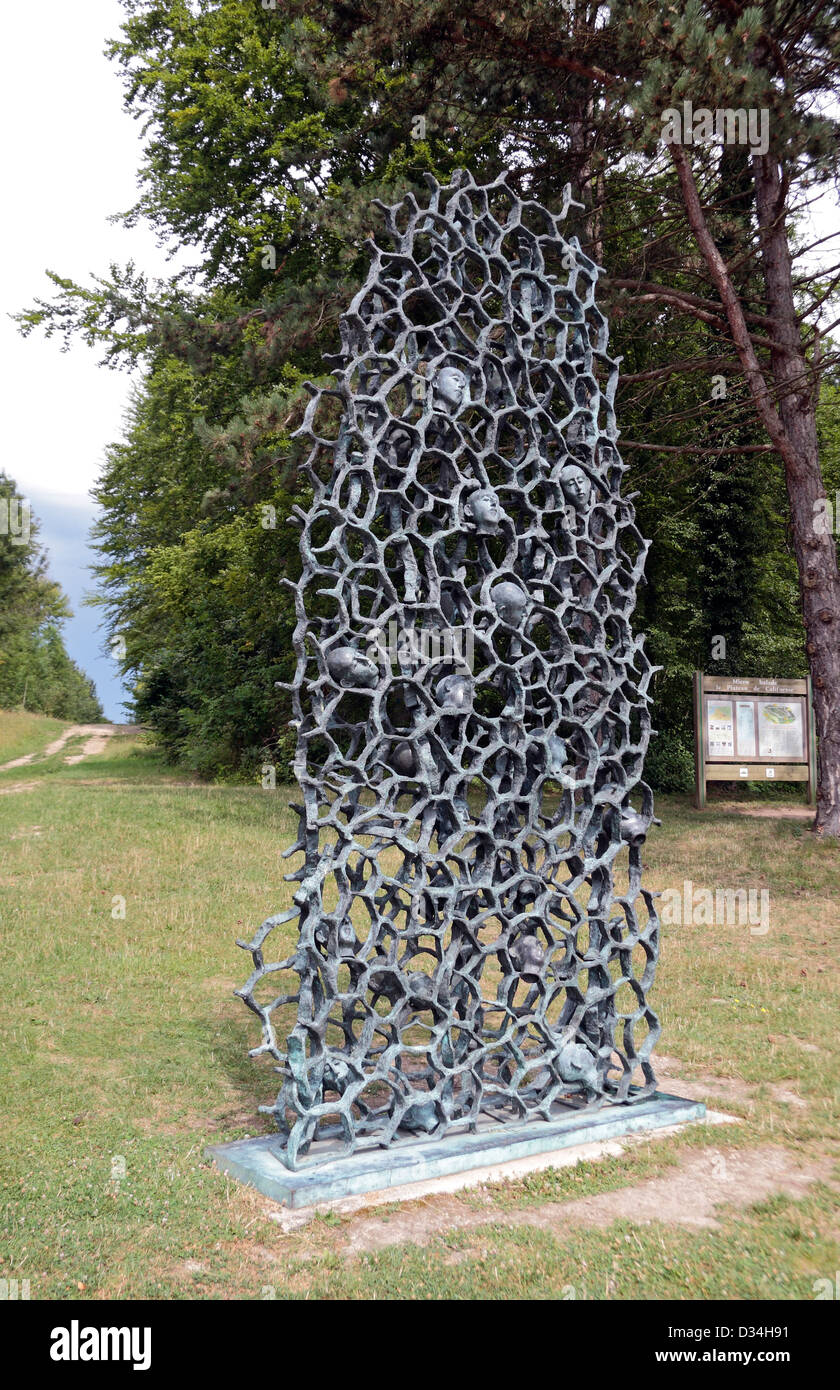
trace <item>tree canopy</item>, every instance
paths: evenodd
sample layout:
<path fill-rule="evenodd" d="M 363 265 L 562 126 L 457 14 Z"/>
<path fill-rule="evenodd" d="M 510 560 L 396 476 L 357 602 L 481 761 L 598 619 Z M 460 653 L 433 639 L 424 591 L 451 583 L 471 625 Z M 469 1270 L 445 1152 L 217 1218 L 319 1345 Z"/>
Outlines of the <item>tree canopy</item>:
<path fill-rule="evenodd" d="M 288 675 L 293 611 L 281 580 L 297 574 L 296 536 L 286 521 L 295 502 L 306 503 L 295 440 L 308 378 L 324 380 L 323 356 L 337 345 L 337 321 L 362 278 L 377 207 L 467 164 L 478 178 L 510 168 L 512 185 L 555 208 L 569 179 L 583 205 L 570 229 L 602 266 L 612 351 L 623 358 L 617 410 L 641 527 L 654 541 L 639 616 L 657 663 L 657 726 L 649 770 L 661 786 L 684 785 L 690 763 L 690 670 L 738 674 L 827 677 L 822 629 L 834 643 L 836 545 L 809 550 L 793 495 L 807 508 L 823 486 L 815 448 L 794 439 L 794 417 L 810 412 L 826 487 L 838 476 L 838 375 L 832 325 L 815 330 L 833 302 L 836 267 L 808 262 L 804 207 L 838 175 L 836 122 L 826 113 L 838 88 L 838 6 L 682 1 L 673 5 L 542 0 L 510 10 L 485 0 L 454 8 L 441 0 L 333 5 L 297 0 L 271 7 L 228 0 L 124 0 L 127 22 L 108 50 L 124 76 L 127 109 L 145 124 L 140 198 L 126 219 L 147 218 L 163 238 L 194 249 L 198 268 L 153 286 L 131 265 L 82 287 L 54 274 L 55 295 L 21 316 L 23 326 L 99 342 L 109 366 L 144 364 L 126 436 L 112 447 L 97 493 L 104 515 L 97 529 L 102 594 L 112 632 L 123 635 L 137 714 L 157 728 L 171 753 L 207 773 L 288 758 L 287 709 L 274 684 Z M 687 100 L 705 108 L 749 107 L 769 112 L 769 154 L 715 140 L 677 149 L 662 142 L 663 113 Z M 778 175 L 777 220 L 793 264 L 789 307 L 772 269 L 779 259 L 764 204 Z M 817 562 L 826 620 L 814 634 L 806 569 Z M 790 491 L 799 459 L 808 476 Z"/>
<path fill-rule="evenodd" d="M 22 708 L 60 718 L 86 722 L 102 719 L 102 709 L 92 683 L 66 653 L 61 626 L 71 614 L 66 597 L 47 573 L 47 556 L 38 540 L 38 524 L 12 479 L 0 471 L 0 708 Z"/>

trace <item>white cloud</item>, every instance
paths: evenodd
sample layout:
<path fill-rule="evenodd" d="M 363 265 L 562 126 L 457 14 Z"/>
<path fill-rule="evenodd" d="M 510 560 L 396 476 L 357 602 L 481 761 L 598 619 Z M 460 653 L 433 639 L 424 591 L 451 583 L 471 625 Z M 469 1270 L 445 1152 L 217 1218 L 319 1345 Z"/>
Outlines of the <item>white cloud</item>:
<path fill-rule="evenodd" d="M 10 6 L 4 13 L 4 79 L 0 96 L 5 144 L 4 185 L 9 196 L 2 226 L 3 253 L 0 257 L 0 350 L 6 395 L 4 417 L 5 450 L 1 465 L 25 491 L 37 489 L 85 495 L 101 468 L 105 446 L 119 436 L 131 377 L 97 367 L 101 354 L 78 343 L 62 354 L 59 343 L 36 333 L 24 342 L 7 315 L 30 306 L 36 297 L 51 298 L 52 287 L 44 273 L 47 267 L 81 282 L 129 259 L 153 276 L 163 276 L 173 269 L 148 228 L 125 229 L 106 220 L 131 206 L 137 198 L 136 175 L 141 155 L 140 126 L 122 110 L 122 85 L 115 66 L 102 55 L 106 41 L 118 34 L 124 12 L 117 0 L 89 0 L 71 5 L 64 0 L 38 0 L 37 4 Z"/>

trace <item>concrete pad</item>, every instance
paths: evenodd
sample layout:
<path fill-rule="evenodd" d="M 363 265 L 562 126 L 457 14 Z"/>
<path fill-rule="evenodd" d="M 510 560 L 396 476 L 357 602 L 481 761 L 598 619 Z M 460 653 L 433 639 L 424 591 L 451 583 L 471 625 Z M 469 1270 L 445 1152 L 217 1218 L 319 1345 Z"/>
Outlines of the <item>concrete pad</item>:
<path fill-rule="evenodd" d="M 347 1201 L 367 1205 L 404 1200 L 521 1175 L 528 1172 L 624 1151 L 615 1139 L 633 1134 L 669 1132 L 705 1116 L 705 1104 L 658 1092 L 649 1098 L 625 1104 L 604 1106 L 594 1112 L 565 1106 L 557 1118 L 504 1125 L 483 1116 L 475 1133 L 450 1133 L 441 1139 L 405 1137 L 386 1149 L 374 1147 L 343 1156 L 337 1143 L 334 1155 L 307 1161 L 293 1172 L 282 1161 L 279 1135 L 271 1135 L 208 1147 L 206 1152 L 220 1170 L 255 1188 L 290 1211 L 311 1214 L 316 1210 L 348 1210 Z"/>
<path fill-rule="evenodd" d="M 461 1191 L 516 1179 L 529 1173 L 621 1156 L 649 1139 L 667 1138 L 679 1132 L 682 1124 L 672 1124 L 653 1130 L 625 1135 L 620 1143 L 616 1140 L 575 1145 L 484 1169 L 477 1169 L 443 1178 L 372 1192 L 361 1196 L 339 1199 L 296 1210 L 280 1207 L 267 1211 L 266 1215 L 286 1233 L 299 1229 L 307 1224 L 318 1214 L 350 1215 L 368 1209 L 400 1202 L 408 1203 L 438 1196 L 451 1196 Z M 704 1117 L 693 1122 L 701 1125 L 738 1124 L 738 1118 L 707 1109 Z"/>

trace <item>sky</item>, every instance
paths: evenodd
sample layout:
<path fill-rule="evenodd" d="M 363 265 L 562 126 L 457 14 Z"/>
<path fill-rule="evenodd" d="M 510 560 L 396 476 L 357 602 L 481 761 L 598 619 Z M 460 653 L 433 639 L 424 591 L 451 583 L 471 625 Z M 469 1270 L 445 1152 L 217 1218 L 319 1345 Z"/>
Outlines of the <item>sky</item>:
<path fill-rule="evenodd" d="M 166 275 L 189 258 L 177 247 L 174 264 L 146 226 L 129 229 L 108 220 L 135 203 L 141 155 L 140 125 L 122 110 L 122 87 L 115 67 L 102 55 L 106 41 L 118 34 L 124 13 L 118 0 L 40 0 L 6 7 L 3 17 L 4 59 L 0 99 L 5 145 L 5 187 L 12 194 L 0 232 L 5 246 L 0 265 L 0 378 L 8 386 L 4 409 L 5 450 L 0 462 L 41 521 L 41 540 L 49 552 L 50 571 L 71 599 L 74 615 L 64 630 L 70 655 L 94 681 L 108 719 L 125 720 L 120 674 L 105 645 L 101 612 L 82 603 L 93 588 L 88 534 L 96 511 L 88 492 L 102 469 L 106 445 L 120 437 L 132 376 L 98 367 L 100 353 L 77 342 L 64 354 L 59 343 L 36 333 L 24 341 L 8 316 L 52 295 L 47 268 L 82 283 L 130 260 L 152 277 Z M 816 237 L 838 227 L 836 202 L 826 198 L 813 216 Z"/>
<path fill-rule="evenodd" d="M 37 4 L 7 6 L 3 17 L 4 57 L 0 101 L 5 142 L 5 188 L 11 193 L 2 227 L 4 253 L 0 258 L 0 376 L 6 387 L 2 465 L 42 523 L 40 537 L 48 552 L 50 572 L 70 597 L 75 616 L 64 629 L 69 654 L 94 681 L 108 717 L 122 722 L 124 693 L 114 661 L 104 648 L 101 612 L 81 604 L 94 585 L 88 568 L 94 558 L 86 541 L 95 510 L 88 491 L 101 470 L 106 445 L 120 436 L 131 383 L 131 375 L 98 367 L 101 353 L 77 343 L 64 354 L 58 341 L 36 333 L 24 340 L 8 316 L 32 305 L 36 297 L 52 298 L 47 268 L 83 283 L 130 259 L 154 277 L 171 273 L 172 265 L 148 228 L 126 229 L 107 220 L 135 203 L 141 154 L 140 125 L 122 110 L 122 89 L 116 67 L 102 55 L 106 40 L 117 35 L 124 12 L 117 0 L 38 0 Z"/>

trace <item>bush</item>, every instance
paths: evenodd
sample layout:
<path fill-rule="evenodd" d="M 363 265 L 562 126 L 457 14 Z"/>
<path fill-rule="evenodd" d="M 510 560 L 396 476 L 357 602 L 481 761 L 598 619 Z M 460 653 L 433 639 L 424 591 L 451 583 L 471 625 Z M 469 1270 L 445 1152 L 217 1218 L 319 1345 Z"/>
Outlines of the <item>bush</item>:
<path fill-rule="evenodd" d="M 645 762 L 644 778 L 656 792 L 690 792 L 695 788 L 694 752 L 679 734 L 673 731 L 665 731 L 651 742 Z"/>

